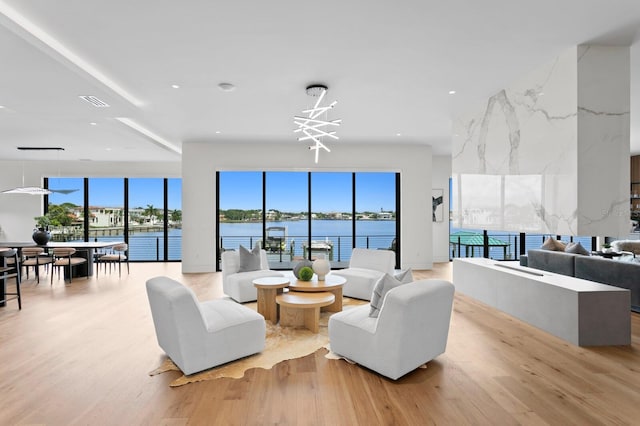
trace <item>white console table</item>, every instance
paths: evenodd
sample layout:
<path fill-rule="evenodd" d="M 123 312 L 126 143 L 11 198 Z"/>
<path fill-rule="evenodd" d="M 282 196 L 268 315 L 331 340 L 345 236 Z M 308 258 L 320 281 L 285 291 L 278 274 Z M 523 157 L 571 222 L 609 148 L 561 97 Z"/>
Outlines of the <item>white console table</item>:
<path fill-rule="evenodd" d="M 484 258 L 455 258 L 453 265 L 453 281 L 456 291 L 469 296 L 576 345 L 583 346 L 630 345 L 631 341 L 630 294 L 629 290 L 576 278 L 530 268 L 521 267 L 518 262 L 500 262 Z"/>

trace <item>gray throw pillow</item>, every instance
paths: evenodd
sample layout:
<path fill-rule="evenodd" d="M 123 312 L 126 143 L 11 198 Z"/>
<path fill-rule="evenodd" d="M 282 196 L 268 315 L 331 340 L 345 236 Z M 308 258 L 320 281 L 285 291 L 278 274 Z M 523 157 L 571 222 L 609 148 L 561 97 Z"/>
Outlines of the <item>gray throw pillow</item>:
<path fill-rule="evenodd" d="M 585 249 L 581 244 L 580 242 L 568 242 L 564 252 L 582 255 L 590 255 L 590 252 Z"/>
<path fill-rule="evenodd" d="M 239 251 L 239 268 L 238 272 L 246 272 L 253 271 L 261 269 L 261 258 L 260 246 L 257 244 L 251 252 L 241 245 L 240 244 Z"/>
<path fill-rule="evenodd" d="M 393 277 L 388 274 L 386 274 L 380 278 L 374 287 L 370 303 L 370 311 L 369 316 L 373 318 L 377 318 L 382 307 L 387 292 L 394 288 L 399 286 L 405 284 Z"/>

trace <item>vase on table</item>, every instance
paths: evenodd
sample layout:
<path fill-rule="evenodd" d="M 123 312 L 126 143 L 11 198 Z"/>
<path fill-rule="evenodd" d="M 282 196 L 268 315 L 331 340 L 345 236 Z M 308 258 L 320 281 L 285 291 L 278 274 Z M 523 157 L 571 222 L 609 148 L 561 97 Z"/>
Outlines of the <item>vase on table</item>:
<path fill-rule="evenodd" d="M 312 268 L 318 277 L 318 281 L 325 281 L 325 275 L 329 273 L 331 269 L 330 262 L 326 259 L 325 259 L 324 255 L 318 255 L 317 259 L 313 261 L 313 265 Z"/>
<path fill-rule="evenodd" d="M 300 270 L 304 267 L 311 267 L 312 269 L 313 263 L 309 260 L 306 259 L 299 261 L 295 266 L 292 271 L 295 277 L 299 279 L 300 275 L 299 276 Z"/>
<path fill-rule="evenodd" d="M 33 234 L 32 233 L 32 238 L 36 244 L 41 245 L 45 245 L 50 241 L 51 235 L 49 231 L 44 229 L 45 228 L 35 228 Z"/>

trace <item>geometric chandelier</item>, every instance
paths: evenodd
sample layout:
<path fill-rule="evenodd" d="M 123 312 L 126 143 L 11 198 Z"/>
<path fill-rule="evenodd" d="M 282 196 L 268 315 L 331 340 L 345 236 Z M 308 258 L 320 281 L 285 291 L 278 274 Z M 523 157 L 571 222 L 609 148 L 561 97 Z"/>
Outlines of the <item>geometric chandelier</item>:
<path fill-rule="evenodd" d="M 313 108 L 301 111 L 307 116 L 294 116 L 294 122 L 298 127 L 293 133 L 301 133 L 305 136 L 298 137 L 297 141 L 306 141 L 310 140 L 315 143 L 308 148 L 315 151 L 315 163 L 318 163 L 319 151 L 323 149 L 330 153 L 330 150 L 323 141 L 325 137 L 337 140 L 339 139 L 335 131 L 325 131 L 326 126 L 330 126 L 339 127 L 342 120 L 339 119 L 328 121 L 326 117 L 328 112 L 337 104 L 337 100 L 322 108 L 320 105 L 327 91 L 327 87 L 323 85 L 311 85 L 306 88 L 306 93 L 310 96 L 318 98 Z M 324 114 L 324 120 L 319 117 Z"/>

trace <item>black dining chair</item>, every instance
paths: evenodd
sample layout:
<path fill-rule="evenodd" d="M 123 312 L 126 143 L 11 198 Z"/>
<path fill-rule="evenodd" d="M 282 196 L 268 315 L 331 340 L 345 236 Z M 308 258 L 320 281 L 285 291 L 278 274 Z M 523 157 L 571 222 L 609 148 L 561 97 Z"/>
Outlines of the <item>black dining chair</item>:
<path fill-rule="evenodd" d="M 4 288 L 4 298 L 0 302 L 0 303 L 4 303 L 9 300 L 17 299 L 19 310 L 21 310 L 20 276 L 20 264 L 18 260 L 17 249 L 0 249 L 0 281 L 2 281 Z M 15 279 L 15 284 L 16 288 L 15 292 L 7 292 L 7 285 L 12 277 Z M 7 296 L 15 296 L 13 297 L 6 298 Z"/>

